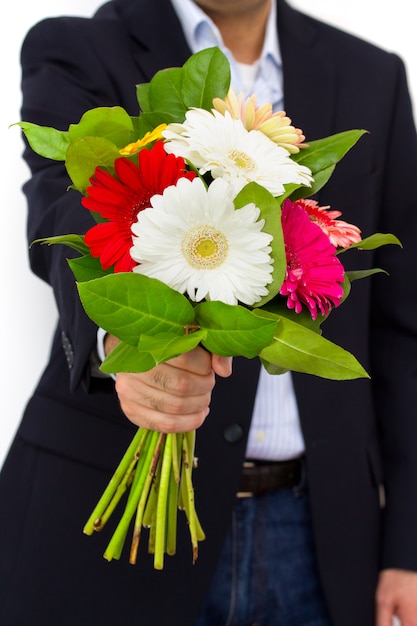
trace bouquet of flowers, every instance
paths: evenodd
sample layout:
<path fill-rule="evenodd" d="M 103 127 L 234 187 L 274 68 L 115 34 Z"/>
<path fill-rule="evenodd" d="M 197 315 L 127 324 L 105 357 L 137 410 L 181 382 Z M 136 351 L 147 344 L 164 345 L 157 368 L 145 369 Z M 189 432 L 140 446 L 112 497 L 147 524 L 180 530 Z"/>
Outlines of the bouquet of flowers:
<path fill-rule="evenodd" d="M 41 241 L 51 244 L 64 244 L 77 250 L 81 255 L 69 260 L 86 313 L 97 325 L 121 341 L 100 365 L 104 373 L 141 372 L 201 345 L 210 352 L 226 356 L 259 357 L 269 373 L 278 374 L 291 370 L 334 379 L 350 379 L 368 376 L 353 355 L 321 336 L 321 323 L 348 297 L 352 281 L 383 270 L 346 271 L 339 256 L 347 249 L 369 250 L 390 243 L 400 244 L 392 234 L 376 234 L 362 240 L 359 228 L 339 219 L 341 213 L 310 198 L 328 181 L 335 167 L 366 131 L 352 130 L 309 143 L 284 112 L 273 113 L 271 104 L 258 106 L 255 95 L 245 100 L 230 90 L 230 64 L 218 48 L 211 48 L 193 55 L 182 67 L 159 71 L 149 83 L 137 86 L 140 114 L 133 118 L 121 107 L 91 109 L 65 131 L 24 122 L 19 123 L 32 149 L 44 157 L 64 161 L 74 189 L 82 193 L 82 204 L 97 221 L 84 235 L 67 233 Z M 101 530 L 123 498 L 125 507 L 104 555 L 107 560 L 119 558 L 134 517 L 130 561 L 135 564 L 142 527 L 149 527 L 149 550 L 154 553 L 154 568 L 162 569 L 165 554 L 175 554 L 177 510 L 184 509 L 191 536 L 193 560 L 197 558 L 199 541 L 205 538 L 195 508 L 192 479 L 195 433 L 167 434 L 139 429 L 83 530 L 88 534 Z"/>

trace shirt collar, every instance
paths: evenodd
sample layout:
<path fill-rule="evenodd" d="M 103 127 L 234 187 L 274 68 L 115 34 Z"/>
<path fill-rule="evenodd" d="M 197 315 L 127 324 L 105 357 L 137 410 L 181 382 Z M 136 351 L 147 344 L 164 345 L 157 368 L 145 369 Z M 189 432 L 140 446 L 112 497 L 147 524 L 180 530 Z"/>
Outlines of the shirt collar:
<path fill-rule="evenodd" d="M 272 0 L 270 13 L 268 19 L 264 44 L 260 59 L 258 60 L 253 89 L 245 89 L 241 74 L 242 70 L 231 53 L 225 46 L 220 31 L 214 23 L 193 0 L 170 0 L 181 24 L 187 43 L 193 53 L 209 47 L 217 46 L 222 50 L 229 60 L 232 73 L 232 84 L 237 92 L 242 91 L 246 97 L 256 89 L 259 104 L 270 101 L 274 105 L 274 109 L 282 108 L 282 62 L 278 38 L 276 0 Z"/>
<path fill-rule="evenodd" d="M 225 46 L 220 31 L 214 23 L 193 0 L 170 0 L 182 26 L 186 40 L 190 48 L 193 53 L 211 46 L 217 46 L 225 52 L 228 56 L 232 56 Z M 268 20 L 264 44 L 260 60 L 264 60 L 267 56 L 271 57 L 277 65 L 281 66 L 281 56 L 279 48 L 278 37 L 276 25 L 276 0 L 272 0 L 272 5 Z"/>

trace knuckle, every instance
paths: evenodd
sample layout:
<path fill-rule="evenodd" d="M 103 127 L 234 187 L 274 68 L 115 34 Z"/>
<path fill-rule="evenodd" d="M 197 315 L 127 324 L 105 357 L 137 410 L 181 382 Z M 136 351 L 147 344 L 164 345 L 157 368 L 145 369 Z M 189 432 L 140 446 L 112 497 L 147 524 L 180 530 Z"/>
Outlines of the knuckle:
<path fill-rule="evenodd" d="M 195 422 L 195 428 L 198 428 L 202 426 L 203 424 L 204 423 L 209 411 L 207 410 L 203 410 L 205 411 L 200 411 L 197 415 L 196 413 Z"/>
<path fill-rule="evenodd" d="M 180 425 L 180 421 L 174 417 L 165 415 L 163 416 L 159 415 L 156 419 L 150 419 L 147 427 L 151 430 L 157 431 L 166 434 L 173 434 L 181 431 Z"/>
<path fill-rule="evenodd" d="M 175 393 L 181 396 L 186 396 L 191 393 L 193 389 L 194 383 L 191 377 L 185 373 L 179 373 L 175 381 Z"/>

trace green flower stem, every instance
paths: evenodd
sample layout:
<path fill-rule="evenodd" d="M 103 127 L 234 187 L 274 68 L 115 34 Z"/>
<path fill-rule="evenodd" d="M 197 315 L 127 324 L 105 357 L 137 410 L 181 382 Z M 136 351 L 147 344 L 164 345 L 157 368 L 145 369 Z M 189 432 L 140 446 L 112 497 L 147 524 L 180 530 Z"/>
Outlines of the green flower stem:
<path fill-rule="evenodd" d="M 146 431 L 139 428 L 113 475 L 101 497 L 84 527 L 83 532 L 89 536 L 95 531 L 101 530 L 103 526 L 102 518 L 104 513 L 115 495 L 122 481 L 125 480 L 127 485 L 132 470 L 146 435 Z"/>
<path fill-rule="evenodd" d="M 125 512 L 123 513 L 118 525 L 104 554 L 104 557 L 108 560 L 120 558 L 122 552 L 129 527 L 129 523 L 121 524 L 127 510 L 131 510 L 131 507 L 135 508 L 134 497 L 140 480 L 144 462 L 149 445 L 150 437 L 150 430 L 146 435 L 144 448 L 143 449 L 142 454 L 137 463 L 136 468 L 133 474 L 133 480 L 131 484 L 129 494 L 125 508 Z"/>
<path fill-rule="evenodd" d="M 158 570 L 163 569 L 164 556 L 166 545 L 167 513 L 167 506 L 170 482 L 170 478 L 172 463 L 172 441 L 176 435 L 168 434 L 166 438 L 163 456 L 158 493 L 156 516 L 155 524 L 156 526 L 155 545 L 154 560 L 154 568 Z"/>
<path fill-rule="evenodd" d="M 176 482 L 179 483 L 180 479 L 180 468 L 181 454 L 182 440 L 183 436 L 181 432 L 172 437 L 172 468 L 174 476 Z"/>
<path fill-rule="evenodd" d="M 110 559 L 107 551 L 108 547 L 104 555 L 104 556 L 108 561 L 113 560 L 118 560 L 120 559 L 125 542 L 129 527 L 130 526 L 126 525 L 119 534 L 116 542 L 115 538 L 112 548 L 111 558 Z"/>
<path fill-rule="evenodd" d="M 191 488 L 193 496 L 192 500 L 193 504 L 192 509 L 195 520 L 196 526 L 197 538 L 199 542 L 205 539 L 205 534 L 202 528 L 197 515 L 195 507 L 194 491 L 191 480 L 192 475 L 192 471 L 197 464 L 197 460 L 194 455 L 195 451 L 196 431 L 191 431 L 186 434 L 188 440 L 189 448 L 190 470 L 189 468 L 190 476 L 190 480 Z"/>
<path fill-rule="evenodd" d="M 151 444 L 149 448 L 145 466 L 147 467 L 147 473 L 142 472 L 144 480 L 140 481 L 141 487 L 138 497 L 133 498 L 137 502 L 136 515 L 129 561 L 132 565 L 136 563 L 138 549 L 141 531 L 143 515 L 145 507 L 155 474 L 161 452 L 164 448 L 166 437 L 164 433 L 153 432 L 152 437 Z"/>
<path fill-rule="evenodd" d="M 166 545 L 166 551 L 168 555 L 173 556 L 176 552 L 177 515 L 178 509 L 179 483 L 176 479 L 173 467 L 170 476 L 170 480 L 167 510 L 168 521 Z M 173 440 L 177 441 L 177 439 L 174 435 Z M 174 449 L 173 454 L 174 456 Z"/>
<path fill-rule="evenodd" d="M 155 550 L 156 532 L 156 523 L 155 525 L 156 517 L 156 506 L 153 511 L 153 519 L 150 527 L 148 543 L 148 553 L 150 554 L 154 554 Z"/>
<path fill-rule="evenodd" d="M 185 434 L 183 442 L 183 466 L 185 478 L 186 493 L 183 492 L 184 503 L 189 525 L 189 529 L 191 538 L 193 557 L 193 562 L 194 564 L 198 556 L 198 540 L 204 538 L 204 532 L 202 538 L 201 535 L 202 530 L 198 520 L 197 515 L 195 510 L 194 493 L 192 482 L 192 468 L 194 455 L 195 435 L 195 431 L 190 432 Z"/>
<path fill-rule="evenodd" d="M 140 458 L 137 466 L 134 480 L 132 484 L 127 504 L 125 510 L 113 535 L 108 545 L 103 557 L 110 561 L 120 550 L 120 542 L 124 540 L 128 527 L 133 516 L 142 492 L 147 472 L 151 463 L 154 452 L 155 446 L 159 433 L 152 432 L 147 439 L 150 437 L 149 446 L 146 451 L 145 457 Z"/>
<path fill-rule="evenodd" d="M 103 527 L 111 516 L 124 493 L 131 486 L 138 471 L 138 465 L 140 464 L 141 456 L 146 449 L 146 444 L 149 443 L 149 432 L 145 432 L 128 468 L 113 497 L 106 509 L 101 518 L 101 527 Z"/>
<path fill-rule="evenodd" d="M 157 472 L 154 478 L 146 504 L 143 516 L 142 525 L 147 528 L 150 528 L 154 521 L 156 509 L 158 495 L 160 476 L 160 472 Z"/>
<path fill-rule="evenodd" d="M 147 452 L 151 446 L 152 436 L 152 431 L 145 430 L 145 436 L 143 440 L 143 444 L 141 454 L 137 459 L 137 463 L 136 468 L 133 474 L 133 480 L 127 501 L 127 507 L 131 506 L 136 507 L 133 497 L 135 493 L 136 486 L 141 479 L 141 474 L 143 470 L 143 465 L 146 460 Z M 121 532 L 117 542 L 114 543 L 112 558 L 115 559 L 119 559 L 121 555 L 125 542 L 127 533 L 129 529 L 129 525 L 126 525 L 123 532 Z"/>
<path fill-rule="evenodd" d="M 95 531 L 101 530 L 113 513 L 125 492 L 130 489 L 124 511 L 104 553 L 104 558 L 111 560 L 120 558 L 132 518 L 136 514 L 129 559 L 132 564 L 136 562 L 142 526 L 150 528 L 148 546 L 148 551 L 154 554 L 154 569 L 163 569 L 165 553 L 173 556 L 176 551 L 177 517 L 177 508 L 183 508 L 187 517 L 191 538 L 194 563 L 198 554 L 198 542 L 205 537 L 195 510 L 192 476 L 195 440 L 195 432 L 166 435 L 145 429 L 138 429 L 130 445 L 119 464 L 84 528 L 84 532 L 90 535 Z"/>
<path fill-rule="evenodd" d="M 179 487 L 178 504 L 178 508 L 184 511 L 188 520 L 188 502 L 186 482 L 185 473 L 185 467 L 182 461 L 181 468 L 181 475 Z"/>
<path fill-rule="evenodd" d="M 184 435 L 186 439 L 187 443 L 188 451 L 188 455 L 189 463 L 190 467 L 192 467 L 194 463 L 195 446 L 196 436 L 196 431 L 194 430 L 192 431 L 186 432 Z"/>
<path fill-rule="evenodd" d="M 198 541 L 203 541 L 205 538 L 205 533 L 202 527 L 200 522 L 196 511 L 194 506 L 194 512 L 196 528 L 196 536 Z"/>

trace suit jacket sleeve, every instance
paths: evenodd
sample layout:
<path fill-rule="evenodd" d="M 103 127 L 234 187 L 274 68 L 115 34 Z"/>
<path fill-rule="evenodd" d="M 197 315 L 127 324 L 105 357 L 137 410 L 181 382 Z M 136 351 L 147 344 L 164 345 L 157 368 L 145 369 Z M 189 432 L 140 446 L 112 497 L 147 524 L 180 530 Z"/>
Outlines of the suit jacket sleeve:
<path fill-rule="evenodd" d="M 375 266 L 385 268 L 389 273 L 387 280 L 375 280 L 372 296 L 371 327 L 371 367 L 376 411 L 379 420 L 387 500 L 385 516 L 382 566 L 417 569 L 416 533 L 417 523 L 417 500 L 415 496 L 417 488 L 417 423 L 415 406 L 417 385 L 417 283 L 414 274 L 417 263 L 417 205 L 414 190 L 414 182 L 417 171 L 417 141 L 405 71 L 403 63 L 396 58 L 393 91 L 395 98 L 385 157 L 386 175 L 381 186 L 381 210 L 378 228 L 381 232 L 392 232 L 398 236 L 403 246 L 402 250 L 392 246 L 381 248 L 375 256 Z"/>
<path fill-rule="evenodd" d="M 34 27 L 28 34 L 23 44 L 21 57 L 23 102 L 21 112 L 22 120 L 66 130 L 71 123 L 77 123 L 84 112 L 90 108 L 116 104 L 116 97 L 111 95 L 105 71 L 88 38 L 77 32 L 78 19 L 45 20 Z M 66 350 L 71 352 L 69 363 L 70 378 L 72 391 L 82 382 L 89 388 L 89 357 L 96 340 L 96 327 L 85 315 L 76 290 L 75 280 L 66 259 L 74 253 L 65 246 L 58 245 L 48 246 L 36 244 L 30 247 L 30 261 L 33 272 L 52 286 L 58 310 L 61 335 Z M 28 239 L 30 243 L 40 238 L 69 233 L 83 234 L 94 223 L 89 211 L 82 207 L 80 194 L 74 190 L 67 190 L 70 182 L 63 163 L 47 160 L 37 155 L 26 146 L 24 157 L 33 175 L 24 187 L 28 203 Z M 103 93 L 100 89 L 99 84 L 107 84 L 107 92 Z M 71 40 L 77 42 L 76 46 L 71 44 Z"/>

